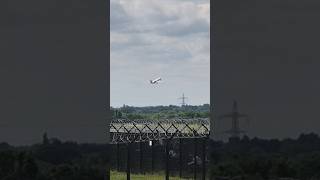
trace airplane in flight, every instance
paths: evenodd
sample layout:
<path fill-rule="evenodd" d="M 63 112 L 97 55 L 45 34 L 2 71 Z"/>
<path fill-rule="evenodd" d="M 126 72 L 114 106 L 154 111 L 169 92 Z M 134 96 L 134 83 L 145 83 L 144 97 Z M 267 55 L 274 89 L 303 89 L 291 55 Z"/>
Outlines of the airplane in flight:
<path fill-rule="evenodd" d="M 158 84 L 158 82 L 162 80 L 160 77 L 153 80 L 150 80 L 150 83 L 153 84 Z"/>

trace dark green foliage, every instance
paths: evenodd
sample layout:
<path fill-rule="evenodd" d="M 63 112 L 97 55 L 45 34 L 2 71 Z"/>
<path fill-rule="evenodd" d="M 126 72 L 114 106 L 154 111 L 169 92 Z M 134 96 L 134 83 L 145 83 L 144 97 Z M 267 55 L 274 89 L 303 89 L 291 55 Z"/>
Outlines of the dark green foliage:
<path fill-rule="evenodd" d="M 108 151 L 108 145 L 98 144 L 78 144 L 74 142 L 62 142 L 55 138 L 49 139 L 45 133 L 43 137 L 43 143 L 24 147 L 12 147 L 2 142 L 3 148 L 0 149 L 0 179 L 3 180 L 99 180 L 104 179 L 108 162 L 109 164 Z"/>
<path fill-rule="evenodd" d="M 142 119 L 145 117 L 143 115 L 137 114 L 129 114 L 128 113 L 127 118 L 131 120 L 138 119 Z"/>
<path fill-rule="evenodd" d="M 21 152 L 13 151 L 7 151 L 3 152 L 0 152 L 0 175 L 1 179 L 11 180 L 22 179 L 27 180 L 31 180 L 36 179 L 37 176 L 39 172 L 39 169 L 32 154 L 25 151 Z"/>
<path fill-rule="evenodd" d="M 226 143 L 218 142 L 211 142 L 211 161 L 210 170 L 211 176 L 226 176 L 230 177 L 241 176 L 251 177 L 256 176 L 263 179 L 268 179 L 278 177 L 287 177 L 301 179 L 320 178 L 320 139 L 314 132 L 309 134 L 303 134 L 296 140 L 292 139 L 276 140 L 275 139 L 267 140 L 256 138 L 250 139 L 246 136 L 237 141 L 232 140 Z"/>
<path fill-rule="evenodd" d="M 15 171 L 15 165 L 16 157 L 14 152 L 10 151 L 3 151 L 5 152 L 0 152 L 0 177 L 6 177 Z"/>
<path fill-rule="evenodd" d="M 46 144 L 39 145 L 34 147 L 34 153 L 36 158 L 40 160 L 48 162 L 54 164 L 68 163 L 69 162 L 73 159 L 82 157 L 81 156 L 81 152 L 80 154 L 77 143 L 71 142 L 66 142 L 62 143 L 57 139 L 52 139 L 51 142 L 47 142 Z"/>
<path fill-rule="evenodd" d="M 154 106 L 140 107 L 136 107 L 124 105 L 123 107 L 119 108 L 111 108 L 112 114 L 113 114 L 113 118 L 126 118 L 131 120 L 138 119 L 145 119 L 154 120 L 166 118 L 166 119 L 177 118 L 205 118 L 209 117 L 210 105 L 208 104 L 203 104 L 205 105 L 195 106 L 187 105 L 182 107 L 178 106 L 171 105 L 167 106 Z"/>
<path fill-rule="evenodd" d="M 27 179 L 35 179 L 36 175 L 37 177 L 38 171 L 38 167 L 34 159 L 30 156 L 25 156 L 27 157 L 22 157 L 22 163 L 18 165 L 22 166 L 21 167 L 21 176 L 26 178 Z"/>
<path fill-rule="evenodd" d="M 281 177 L 288 177 L 305 180 L 320 178 L 320 138 L 315 134 L 303 134 L 296 139 L 272 140 L 267 140 L 256 138 L 251 139 L 246 136 L 240 139 L 235 139 L 227 143 L 214 141 L 210 143 L 210 176 L 240 177 L 246 179 L 275 179 Z M 108 145 L 104 144 L 80 144 L 73 142 L 63 142 L 54 138 L 49 138 L 45 135 L 43 138 L 43 143 L 24 147 L 13 147 L 5 143 L 0 144 L 0 180 L 97 180 L 104 179 L 105 173 L 110 161 L 109 157 L 110 153 Z M 184 153 L 193 153 L 193 147 L 185 143 Z M 173 158 L 171 163 L 176 163 L 177 159 Z"/>
<path fill-rule="evenodd" d="M 47 136 L 47 133 L 44 133 L 43 137 L 43 141 L 42 144 L 44 145 L 48 145 L 49 144 L 49 140 Z"/>

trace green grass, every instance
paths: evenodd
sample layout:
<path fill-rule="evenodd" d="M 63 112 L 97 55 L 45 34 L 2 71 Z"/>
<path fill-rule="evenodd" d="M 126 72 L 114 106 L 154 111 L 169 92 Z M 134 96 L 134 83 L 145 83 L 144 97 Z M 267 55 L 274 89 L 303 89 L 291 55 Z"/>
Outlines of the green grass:
<path fill-rule="evenodd" d="M 137 174 L 131 174 L 131 180 L 163 180 L 165 179 L 165 175 L 163 174 L 152 174 L 154 175 L 148 174 L 143 174 L 145 175 Z M 111 171 L 110 178 L 112 180 L 126 180 L 126 173 L 123 172 Z M 184 179 L 177 177 L 170 177 L 170 180 L 186 180 L 188 179 Z"/>

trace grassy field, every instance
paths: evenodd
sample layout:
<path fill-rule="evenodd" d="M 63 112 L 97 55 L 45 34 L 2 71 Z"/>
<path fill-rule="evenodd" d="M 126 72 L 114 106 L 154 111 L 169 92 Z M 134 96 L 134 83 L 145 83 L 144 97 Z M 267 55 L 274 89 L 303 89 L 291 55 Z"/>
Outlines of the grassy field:
<path fill-rule="evenodd" d="M 131 179 L 134 180 L 164 180 L 165 176 L 164 174 L 156 174 L 152 175 L 148 174 L 143 175 L 135 174 L 131 174 Z M 111 171 L 111 175 L 110 173 L 111 178 L 109 179 L 114 180 L 126 180 L 126 173 L 121 172 Z M 178 177 L 170 177 L 170 180 L 188 180 L 186 179 L 182 179 Z"/>

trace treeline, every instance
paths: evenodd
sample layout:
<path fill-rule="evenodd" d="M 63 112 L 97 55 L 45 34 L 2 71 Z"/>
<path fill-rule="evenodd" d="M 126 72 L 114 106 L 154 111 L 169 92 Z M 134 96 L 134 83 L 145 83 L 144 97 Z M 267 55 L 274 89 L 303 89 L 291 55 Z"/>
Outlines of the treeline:
<path fill-rule="evenodd" d="M 108 152 L 108 146 L 101 144 L 79 144 L 75 142 L 62 142 L 55 138 L 48 139 L 44 134 L 43 143 L 22 147 L 13 147 L 6 143 L 0 143 L 0 179 L 3 180 L 75 180 L 100 180 L 105 178 L 109 161 Z"/>
<path fill-rule="evenodd" d="M 229 142 L 211 141 L 209 149 L 209 163 L 208 172 L 212 179 L 220 177 L 236 178 L 248 180 L 252 179 L 257 180 L 261 179 L 266 180 L 270 180 L 280 178 L 294 178 L 303 180 L 320 179 L 320 139 L 317 134 L 312 133 L 308 134 L 302 134 L 296 139 L 285 139 L 281 140 L 275 139 L 268 140 L 256 138 L 250 138 L 246 136 L 240 139 L 232 138 Z M 108 167 L 115 167 L 115 164 L 111 165 L 110 162 L 115 162 L 114 151 L 111 151 L 110 146 L 106 144 L 80 144 L 69 141 L 63 142 L 55 138 L 48 138 L 46 134 L 42 137 L 44 142 L 28 146 L 18 147 L 12 146 L 6 143 L 0 143 L 0 180 L 7 180 L 97 180 L 104 179 Z M 188 162 L 192 160 L 188 157 L 193 154 L 194 148 L 192 139 L 184 139 L 183 144 L 184 161 Z M 171 159 L 171 168 L 178 167 L 179 148 L 173 143 L 170 149 L 175 155 Z M 164 162 L 163 158 L 164 149 L 158 142 L 157 149 L 157 162 Z M 132 155 L 134 160 L 133 165 L 138 162 L 139 152 L 135 148 Z M 123 154 L 120 156 L 125 160 L 126 147 L 124 145 Z M 146 143 L 145 148 L 145 152 L 150 154 L 148 145 Z M 198 146 L 198 156 L 201 157 L 201 147 Z M 150 156 L 145 154 L 144 158 L 145 160 Z M 189 168 L 185 163 L 183 168 Z M 171 169 L 173 172 L 178 170 Z M 138 164 L 134 165 L 138 168 Z"/>
<path fill-rule="evenodd" d="M 313 133 L 308 134 L 302 134 L 296 139 L 288 139 L 280 140 L 274 139 L 270 140 L 266 140 L 255 138 L 251 139 L 246 136 L 240 139 L 234 138 L 235 139 L 230 139 L 228 143 L 218 142 L 212 142 L 211 146 L 210 169 L 211 177 L 225 177 L 234 178 L 236 177 L 246 179 L 253 179 L 257 180 L 262 179 L 292 178 L 304 180 L 316 179 L 320 179 L 320 139 L 318 135 Z"/>
<path fill-rule="evenodd" d="M 137 107 L 125 105 L 124 105 L 120 108 L 115 108 L 111 107 L 112 115 L 113 113 L 113 118 L 125 118 L 133 120 L 136 119 L 147 119 L 151 120 L 160 119 L 184 118 L 205 118 L 209 117 L 210 108 L 210 104 L 202 104 L 204 105 L 194 106 L 190 105 L 180 106 L 171 105 L 167 106 L 157 106 Z"/>

